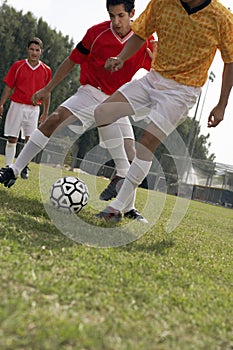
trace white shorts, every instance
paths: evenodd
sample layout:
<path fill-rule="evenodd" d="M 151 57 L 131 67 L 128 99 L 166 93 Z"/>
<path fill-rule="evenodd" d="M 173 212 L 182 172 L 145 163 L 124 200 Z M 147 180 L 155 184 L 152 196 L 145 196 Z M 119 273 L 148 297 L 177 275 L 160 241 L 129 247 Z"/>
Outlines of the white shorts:
<path fill-rule="evenodd" d="M 188 111 L 193 107 L 201 91 L 201 88 L 197 88 L 180 84 L 174 80 L 165 78 L 153 70 L 152 70 L 140 79 L 132 81 L 122 86 L 119 90 L 125 97 L 127 99 L 135 113 L 133 119 L 137 120 L 144 119 L 149 122 L 152 121 L 165 135 L 169 135 L 175 128 L 185 120 L 188 115 Z"/>
<path fill-rule="evenodd" d="M 26 136 L 30 137 L 33 131 L 37 128 L 38 124 L 38 120 L 40 111 L 40 106 L 35 106 L 23 104 L 18 103 L 11 101 L 9 109 L 7 113 L 4 129 L 4 135 L 6 136 L 19 137 L 20 129 L 22 133 L 22 138 Z"/>
<path fill-rule="evenodd" d="M 61 104 L 61 106 L 67 109 L 74 115 L 78 118 L 79 122 L 69 125 L 69 128 L 73 131 L 80 134 L 87 130 L 89 128 L 95 125 L 94 115 L 94 111 L 98 104 L 104 101 L 110 95 L 107 95 L 100 90 L 92 86 L 87 84 L 80 87 L 75 94 Z M 124 138 L 134 139 L 134 134 L 132 126 L 128 117 L 123 117 L 114 123 L 117 123 L 121 129 L 122 134 Z"/>

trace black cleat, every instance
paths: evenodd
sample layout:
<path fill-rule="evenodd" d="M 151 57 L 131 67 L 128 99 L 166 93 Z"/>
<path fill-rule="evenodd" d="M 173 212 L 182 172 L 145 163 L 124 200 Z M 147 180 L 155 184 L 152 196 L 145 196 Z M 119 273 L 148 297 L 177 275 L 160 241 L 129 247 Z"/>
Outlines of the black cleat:
<path fill-rule="evenodd" d="M 105 221 L 114 222 L 118 222 L 122 220 L 122 216 L 121 212 L 115 209 L 110 207 L 106 207 L 104 210 L 94 216 L 96 216 L 98 218 L 104 219 Z"/>
<path fill-rule="evenodd" d="M 116 197 L 123 183 L 124 179 L 124 178 L 121 177 L 116 175 L 111 181 L 107 187 L 100 195 L 99 199 L 105 201 L 107 201 L 111 199 Z"/>
<path fill-rule="evenodd" d="M 1 183 L 6 187 L 10 188 L 15 182 L 17 178 L 15 176 L 12 168 L 8 167 L 5 167 L 0 169 L 0 183 Z"/>
<path fill-rule="evenodd" d="M 30 170 L 28 166 L 25 166 L 23 170 L 21 171 L 21 175 L 20 173 L 22 179 L 27 180 L 29 176 L 29 172 Z"/>
<path fill-rule="evenodd" d="M 136 209 L 133 209 L 128 212 L 124 214 L 124 217 L 130 219 L 136 220 L 142 223 L 148 224 L 147 218 L 146 220 Z"/>

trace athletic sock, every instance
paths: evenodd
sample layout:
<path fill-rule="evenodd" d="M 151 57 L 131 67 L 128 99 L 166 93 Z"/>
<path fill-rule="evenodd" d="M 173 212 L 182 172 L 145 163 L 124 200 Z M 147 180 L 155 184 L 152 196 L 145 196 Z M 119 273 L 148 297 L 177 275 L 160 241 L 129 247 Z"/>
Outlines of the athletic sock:
<path fill-rule="evenodd" d="M 136 192 L 137 189 L 135 188 L 132 194 L 132 197 L 128 202 L 124 209 L 125 214 L 126 213 L 132 210 L 133 209 L 135 209 Z"/>
<path fill-rule="evenodd" d="M 6 165 L 9 166 L 13 164 L 11 163 L 13 163 L 16 151 L 16 145 L 18 144 L 14 143 L 10 143 L 8 140 L 6 146 L 5 151 Z"/>
<path fill-rule="evenodd" d="M 11 166 L 13 170 L 16 177 L 17 177 L 28 163 L 45 147 L 49 140 L 49 138 L 44 135 L 40 130 L 36 129 L 32 134 L 29 140 L 19 155 L 15 163 Z"/>
<path fill-rule="evenodd" d="M 115 124 L 111 124 L 106 126 L 98 128 L 99 133 L 100 137 L 104 143 L 110 154 L 115 163 L 117 175 L 123 178 L 125 178 L 126 175 L 128 171 L 130 164 L 128 160 L 126 152 L 124 146 L 124 141 L 123 136 L 121 130 L 119 126 Z"/>
<path fill-rule="evenodd" d="M 135 200 L 135 193 L 136 189 L 138 186 L 148 174 L 152 163 L 152 161 L 146 161 L 139 159 L 136 156 L 130 167 L 125 180 L 124 181 L 122 186 L 115 200 L 114 200 L 108 205 L 111 207 L 120 211 L 122 211 L 126 208 L 127 208 L 127 212 L 130 205 L 132 206 Z"/>

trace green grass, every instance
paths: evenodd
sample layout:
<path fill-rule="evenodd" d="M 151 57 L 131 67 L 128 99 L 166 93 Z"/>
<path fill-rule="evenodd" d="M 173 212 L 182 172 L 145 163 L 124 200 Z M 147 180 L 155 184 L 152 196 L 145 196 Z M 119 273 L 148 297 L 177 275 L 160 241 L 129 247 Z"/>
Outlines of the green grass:
<path fill-rule="evenodd" d="M 139 239 L 132 243 L 122 247 L 106 249 L 98 249 L 75 243 L 62 234 L 52 223 L 43 206 L 40 195 L 38 177 L 38 165 L 30 164 L 32 170 L 29 181 L 18 180 L 11 189 L 0 188 L 0 257 L 1 265 L 0 284 L 0 349 L 5 350 L 77 350 L 229 350 L 233 350 L 233 265 L 232 261 L 233 243 L 233 210 L 192 201 L 183 221 L 171 234 L 166 233 L 165 228 L 176 198 L 168 195 L 162 214 L 155 226 Z M 83 220 L 92 222 L 94 231 L 96 223 L 92 217 L 93 209 L 86 207 L 82 213 Z M 137 203 L 140 207 L 146 192 L 140 189 L 138 193 L 139 199 Z M 103 188 L 107 182 L 98 179 L 99 188 Z M 1 165 L 4 157 L 0 157 Z"/>

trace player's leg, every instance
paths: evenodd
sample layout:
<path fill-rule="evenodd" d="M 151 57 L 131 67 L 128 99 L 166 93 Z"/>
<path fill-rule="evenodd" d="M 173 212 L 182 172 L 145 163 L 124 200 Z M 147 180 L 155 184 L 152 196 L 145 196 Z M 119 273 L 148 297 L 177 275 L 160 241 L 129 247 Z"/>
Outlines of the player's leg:
<path fill-rule="evenodd" d="M 127 114 L 128 115 L 135 114 L 136 109 L 138 107 L 140 117 L 148 113 L 148 105 L 150 105 L 150 100 L 148 103 L 148 95 L 147 91 L 145 92 L 143 88 L 134 82 L 133 84 L 131 83 L 124 86 L 130 93 L 126 95 L 125 91 L 116 93 L 110 97 L 107 104 L 102 104 L 96 109 L 95 114 L 97 125 L 104 125 L 107 120 L 107 115 L 112 116 L 109 118 L 111 122 L 112 121 L 120 118 Z M 131 212 L 131 210 L 134 210 L 133 214 L 135 219 L 144 219 L 135 209 L 134 205 L 135 199 L 135 192 L 136 186 L 132 190 L 131 197 L 127 201 L 124 207 L 124 210 L 126 207 L 126 213 Z M 116 143 L 116 141 L 121 136 L 117 127 L 115 127 L 115 132 L 112 138 L 110 145 Z M 107 127 L 100 127 L 98 131 L 102 134 L 102 138 L 106 137 L 104 134 Z M 129 96 L 133 96 L 137 101 L 135 105 L 133 103 L 129 103 L 128 100 L 131 102 Z M 125 151 L 118 147 L 119 156 Z M 97 215 L 97 216 L 106 218 L 101 214 L 105 215 L 105 211 Z M 133 110 L 132 106 L 137 107 Z M 109 150 L 111 154 L 111 149 L 109 149 Z M 140 101 L 140 104 L 137 102 Z M 108 210 L 108 206 L 106 209 Z"/>
<path fill-rule="evenodd" d="M 114 220 L 114 217 L 120 215 L 118 214 L 125 210 L 125 217 L 133 218 L 131 216 L 135 216 L 135 219 L 143 223 L 149 222 L 144 218 L 135 210 L 129 211 L 130 206 L 135 200 L 135 192 L 137 188 L 146 176 L 148 175 L 152 162 L 153 155 L 156 149 L 161 142 L 161 140 L 166 136 L 152 123 L 150 123 L 137 144 L 136 150 L 136 155 L 130 167 L 126 177 L 119 192 L 117 196 L 104 211 L 100 212 L 97 216 L 106 220 Z"/>
<path fill-rule="evenodd" d="M 30 138 L 30 137 L 34 131 L 35 130 L 37 129 L 40 110 L 39 106 L 35 106 L 27 105 L 26 107 L 25 105 L 23 119 L 21 127 L 22 135 L 24 139 L 24 146 L 26 145 Z M 30 170 L 27 164 L 22 170 L 20 174 L 21 178 L 25 180 L 27 180 L 29 176 L 29 172 Z"/>
<path fill-rule="evenodd" d="M 23 105 L 18 103 L 12 102 L 11 102 L 6 118 L 4 129 L 4 135 L 7 137 L 7 141 L 5 149 L 5 158 L 6 166 L 10 166 L 13 162 L 15 157 L 18 138 L 23 118 Z"/>
<path fill-rule="evenodd" d="M 16 148 L 18 139 L 17 137 L 9 136 L 8 136 L 6 145 L 5 150 L 5 160 L 6 166 L 10 166 L 13 162 L 15 157 L 16 152 Z"/>
<path fill-rule="evenodd" d="M 137 145 L 136 157 L 131 165 L 121 189 L 118 194 L 117 198 L 111 202 L 111 207 L 112 207 L 120 211 L 126 210 L 124 211 L 127 212 L 127 208 L 134 197 L 135 189 L 140 185 L 143 180 L 148 174 L 152 163 L 153 155 L 155 151 L 161 142 L 165 135 L 162 131 L 158 129 L 156 125 L 151 122 L 143 133 Z"/>
<path fill-rule="evenodd" d="M 120 92 L 116 92 L 96 108 L 94 115 L 99 132 L 100 138 L 103 142 L 111 155 L 115 163 L 118 174 L 121 174 L 121 177 L 125 177 L 130 164 L 128 160 L 124 145 L 122 131 L 118 123 L 113 123 L 122 117 L 133 114 L 133 110 L 132 108 L 126 99 Z"/>
<path fill-rule="evenodd" d="M 111 125 L 114 131 L 116 123 L 120 127 L 122 135 L 122 141 L 121 141 L 124 145 L 125 150 L 127 157 L 126 162 L 123 156 L 125 155 L 121 155 L 121 158 L 118 159 L 116 163 L 116 169 L 115 173 L 108 186 L 104 189 L 100 195 L 99 199 L 107 201 L 113 198 L 115 198 L 128 171 L 130 163 L 134 158 L 135 154 L 135 147 L 134 132 L 132 126 L 128 117 L 123 117 Z"/>
<path fill-rule="evenodd" d="M 42 149 L 44 149 L 48 142 L 50 137 L 55 130 L 59 128 L 64 122 L 70 118 L 72 114 L 69 110 L 65 108 L 60 106 L 46 120 L 40 125 L 39 129 L 36 129 L 32 134 L 28 142 L 25 146 L 15 162 L 11 167 L 7 168 L 2 168 L 0 171 L 0 183 L 3 183 L 6 188 L 12 186 L 23 169 Z"/>

